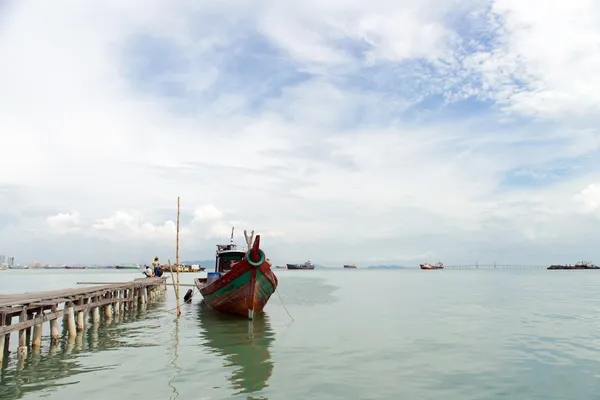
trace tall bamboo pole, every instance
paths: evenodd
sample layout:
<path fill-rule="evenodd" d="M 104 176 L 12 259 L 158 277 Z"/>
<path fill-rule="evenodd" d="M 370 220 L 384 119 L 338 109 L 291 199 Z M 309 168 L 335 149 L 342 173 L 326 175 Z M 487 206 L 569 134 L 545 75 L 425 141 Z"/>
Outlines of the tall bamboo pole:
<path fill-rule="evenodd" d="M 176 315 L 179 317 L 181 313 L 180 309 L 179 290 L 179 284 L 177 284 L 172 270 L 172 267 L 170 259 L 168 259 L 168 265 L 170 272 L 172 280 L 172 284 L 176 299 L 177 309 L 178 314 Z"/>
<path fill-rule="evenodd" d="M 177 227 L 176 250 L 176 260 L 177 282 L 177 314 L 178 318 L 181 314 L 180 303 L 180 290 L 179 283 L 180 285 L 179 262 L 179 247 L 180 225 L 180 198 L 178 195 L 177 204 Z"/>

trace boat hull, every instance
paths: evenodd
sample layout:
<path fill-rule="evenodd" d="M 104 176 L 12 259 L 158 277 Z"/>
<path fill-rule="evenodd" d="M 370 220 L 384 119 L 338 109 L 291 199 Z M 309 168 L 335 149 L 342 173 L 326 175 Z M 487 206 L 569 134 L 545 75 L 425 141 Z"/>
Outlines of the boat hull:
<path fill-rule="evenodd" d="M 287 269 L 290 270 L 314 270 L 314 265 L 310 264 L 286 264 Z"/>
<path fill-rule="evenodd" d="M 445 268 L 443 266 L 439 266 L 425 265 L 421 264 L 420 267 L 423 270 L 436 270 Z"/>
<path fill-rule="evenodd" d="M 265 257 L 261 265 L 255 266 L 250 264 L 247 259 L 248 255 L 244 259 L 232 265 L 232 269 L 207 286 L 198 277 L 194 281 L 208 306 L 220 312 L 237 315 L 253 319 L 255 315 L 262 311 L 277 287 L 278 281 Z"/>
<path fill-rule="evenodd" d="M 573 266 L 569 265 L 552 265 L 546 269 L 551 270 L 595 270 L 600 269 L 600 267 L 595 265 L 589 266 L 583 266 L 577 265 Z"/>

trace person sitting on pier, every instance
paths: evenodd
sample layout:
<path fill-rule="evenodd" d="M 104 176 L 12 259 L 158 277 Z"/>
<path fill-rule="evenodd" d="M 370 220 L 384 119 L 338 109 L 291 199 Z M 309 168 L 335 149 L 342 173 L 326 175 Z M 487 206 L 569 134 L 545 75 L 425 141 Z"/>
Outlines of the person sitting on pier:
<path fill-rule="evenodd" d="M 150 278 L 154 276 L 153 271 L 151 267 L 149 266 L 147 266 L 147 267 L 144 271 L 145 276 L 148 278 Z"/>
<path fill-rule="evenodd" d="M 164 271 L 163 270 L 162 266 L 158 266 L 158 269 L 157 267 L 155 274 L 154 272 L 155 277 L 160 277 L 162 276 Z"/>
<path fill-rule="evenodd" d="M 159 258 L 157 257 L 155 257 L 152 263 L 153 269 L 153 276 L 158 276 L 159 269 L 160 267 Z"/>

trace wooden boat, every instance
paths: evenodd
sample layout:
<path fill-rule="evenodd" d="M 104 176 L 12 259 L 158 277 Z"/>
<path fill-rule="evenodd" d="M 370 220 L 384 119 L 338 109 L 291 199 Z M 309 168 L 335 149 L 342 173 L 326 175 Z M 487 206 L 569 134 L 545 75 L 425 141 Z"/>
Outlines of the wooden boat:
<path fill-rule="evenodd" d="M 309 261 L 306 262 L 302 264 L 286 264 L 288 270 L 312 270 L 315 268 L 313 263 L 312 263 Z"/>
<path fill-rule="evenodd" d="M 443 263 L 439 262 L 433 265 L 426 263 L 428 264 L 420 264 L 420 268 L 423 270 L 432 270 L 443 269 L 444 267 Z"/>
<path fill-rule="evenodd" d="M 207 268 L 206 267 L 198 265 L 181 264 L 178 268 L 175 267 L 174 265 L 170 267 L 167 265 L 162 265 L 162 267 L 165 272 L 169 272 L 173 269 L 173 272 L 177 272 L 177 269 L 178 269 L 180 273 L 195 273 L 203 271 Z"/>
<path fill-rule="evenodd" d="M 253 319 L 255 314 L 260 313 L 277 287 L 279 281 L 271 269 L 271 264 L 260 247 L 260 235 L 257 235 L 251 247 L 252 240 L 246 236 L 249 250 L 247 252 L 237 248 L 233 241 L 233 229 L 232 232 L 231 243 L 227 245 L 217 245 L 215 268 L 215 273 L 220 275 L 211 283 L 211 273 L 208 273 L 208 279 L 196 278 L 194 281 L 204 299 L 205 303 L 214 309 L 221 312 L 245 316 L 249 319 Z"/>

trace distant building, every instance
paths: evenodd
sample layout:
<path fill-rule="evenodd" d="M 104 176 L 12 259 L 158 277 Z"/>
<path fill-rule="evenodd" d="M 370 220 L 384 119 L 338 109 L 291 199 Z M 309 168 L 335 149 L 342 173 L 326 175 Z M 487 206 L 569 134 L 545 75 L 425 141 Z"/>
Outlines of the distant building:
<path fill-rule="evenodd" d="M 6 256 L 4 255 L 0 255 L 0 265 L 5 264 L 6 262 Z"/>
<path fill-rule="evenodd" d="M 14 266 L 14 257 L 8 257 L 8 266 L 10 267 Z"/>

